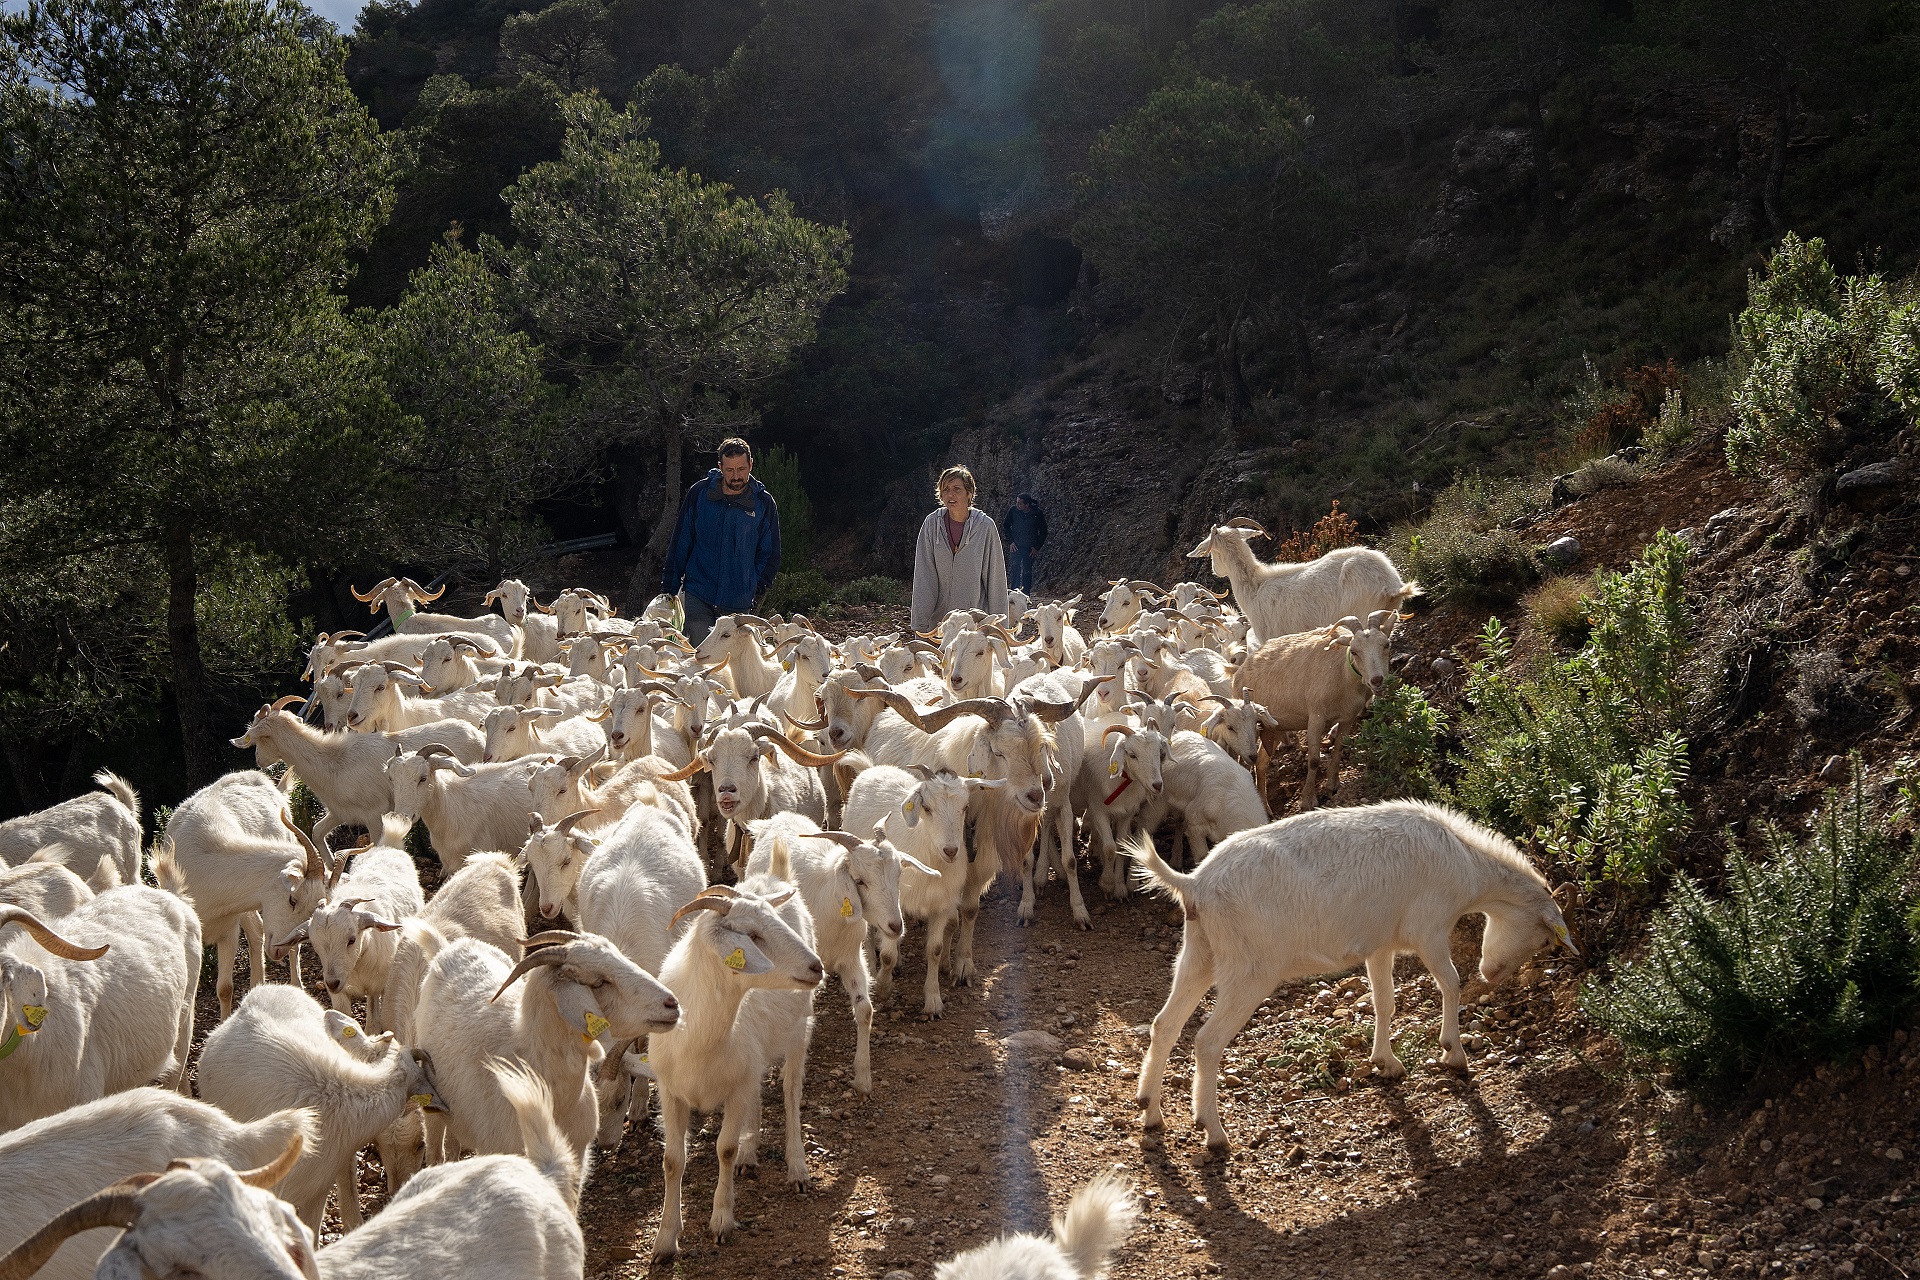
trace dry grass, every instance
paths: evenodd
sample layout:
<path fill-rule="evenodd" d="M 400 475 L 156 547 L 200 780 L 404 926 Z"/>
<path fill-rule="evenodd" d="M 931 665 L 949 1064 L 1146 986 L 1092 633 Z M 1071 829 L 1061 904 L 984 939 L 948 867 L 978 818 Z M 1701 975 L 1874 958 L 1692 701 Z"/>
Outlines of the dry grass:
<path fill-rule="evenodd" d="M 1591 628 L 1587 602 L 1594 585 L 1592 575 L 1586 574 L 1550 578 L 1525 596 L 1521 602 L 1525 615 L 1531 624 L 1558 644 L 1576 647 L 1585 641 Z"/>

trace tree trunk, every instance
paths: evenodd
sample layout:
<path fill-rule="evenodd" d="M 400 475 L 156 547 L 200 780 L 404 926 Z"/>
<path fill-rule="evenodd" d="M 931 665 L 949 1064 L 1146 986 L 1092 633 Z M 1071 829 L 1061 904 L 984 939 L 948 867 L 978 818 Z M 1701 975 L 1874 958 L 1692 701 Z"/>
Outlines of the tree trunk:
<path fill-rule="evenodd" d="M 88 762 L 92 740 L 91 736 L 82 731 L 76 731 L 73 735 L 64 765 L 60 782 L 60 797 L 67 798 L 80 795 L 86 788 L 89 773 Z"/>
<path fill-rule="evenodd" d="M 164 550 L 168 577 L 167 624 L 172 687 L 177 707 L 188 783 L 196 787 L 210 783 L 223 768 L 213 724 L 211 698 L 202 652 L 196 612 L 197 572 L 193 529 L 183 524 L 173 524 L 166 531 Z"/>
<path fill-rule="evenodd" d="M 1251 395 L 1246 383 L 1240 355 L 1239 332 L 1239 318 L 1238 313 L 1224 324 L 1224 338 L 1216 346 L 1216 377 L 1224 404 L 1225 420 L 1228 426 L 1237 426 L 1251 403 Z"/>
<path fill-rule="evenodd" d="M 638 613 L 656 592 L 673 535 L 682 494 L 680 484 L 683 465 L 683 425 L 676 417 L 662 424 L 665 447 L 659 514 L 653 524 L 651 535 L 639 550 L 626 593 L 629 612 Z"/>
<path fill-rule="evenodd" d="M 320 613 L 320 629 L 329 633 L 352 628 L 347 615 L 342 609 L 335 584 L 331 576 L 318 565 L 310 563 L 306 570 L 316 601 L 316 606 Z"/>
<path fill-rule="evenodd" d="M 15 737 L 9 736 L 0 741 L 23 813 L 32 812 L 46 806 L 44 786 L 31 744 Z"/>
<path fill-rule="evenodd" d="M 615 510 L 629 545 L 635 548 L 642 548 L 652 526 L 646 516 L 649 472 L 646 445 L 639 441 L 628 441 L 613 449 Z"/>
<path fill-rule="evenodd" d="M 1796 100 L 1794 86 L 1789 82 L 1782 87 L 1777 101 L 1775 125 L 1767 171 L 1762 190 L 1762 210 L 1770 230 L 1776 236 L 1783 235 L 1787 228 L 1781 208 L 1781 201 Z"/>

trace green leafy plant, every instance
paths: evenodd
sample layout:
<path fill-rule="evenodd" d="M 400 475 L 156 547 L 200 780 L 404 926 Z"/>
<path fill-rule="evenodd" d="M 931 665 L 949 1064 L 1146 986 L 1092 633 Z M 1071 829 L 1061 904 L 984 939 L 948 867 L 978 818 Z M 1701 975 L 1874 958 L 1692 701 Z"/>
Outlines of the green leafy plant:
<path fill-rule="evenodd" d="M 779 513 L 782 565 L 789 571 L 805 569 L 811 550 L 813 519 L 812 506 L 802 482 L 797 456 L 776 445 L 756 459 L 754 469 L 756 476 L 772 495 Z"/>
<path fill-rule="evenodd" d="M 1354 738 L 1354 757 L 1365 769 L 1363 788 L 1368 799 L 1410 798 L 1423 800 L 1435 794 L 1437 786 L 1433 770 L 1438 760 L 1440 736 L 1446 731 L 1446 714 L 1429 702 L 1420 688 L 1390 675 L 1381 693 L 1374 699 Z"/>
<path fill-rule="evenodd" d="M 1914 1001 L 1919 973 L 1911 886 L 1912 850 L 1894 838 L 1884 815 L 1872 803 L 1857 759 L 1852 785 L 1820 811 L 1807 838 L 1794 840 L 1771 828 L 1764 834 L 1765 855 L 1755 859 L 1735 849 L 1728 858 L 1725 896 L 1716 902 L 1691 876 L 1678 876 L 1643 957 L 1620 968 L 1610 983 L 1593 982 L 1583 995 L 1588 1014 L 1639 1057 L 1664 1064 L 1684 1079 L 1709 1088 L 1733 1086 L 1772 1059 L 1834 1058 L 1884 1034 Z"/>
<path fill-rule="evenodd" d="M 1399 526 L 1390 536 L 1388 550 L 1404 573 L 1441 598 L 1484 603 L 1508 602 L 1539 577 L 1539 569 L 1526 541 L 1513 526 L 1518 519 L 1545 507 L 1551 482 L 1542 479 L 1510 480 L 1470 473 L 1459 477 L 1436 497 L 1423 524 Z"/>
<path fill-rule="evenodd" d="M 761 601 L 760 607 L 767 613 L 788 613 L 815 610 L 832 598 L 833 590 L 825 575 L 816 570 L 803 568 L 777 574 L 773 583 Z"/>
<path fill-rule="evenodd" d="M 845 605 L 870 605 L 903 606 L 910 601 L 910 585 L 903 580 L 883 575 L 873 575 L 851 581 L 834 592 L 834 602 Z"/>
<path fill-rule="evenodd" d="M 1682 578 L 1686 549 L 1677 537 L 1662 532 L 1626 573 L 1600 575 L 1585 603 L 1592 633 L 1570 658 L 1539 662 L 1531 672 L 1512 672 L 1512 641 L 1497 619 L 1490 619 L 1481 638 L 1482 656 L 1469 663 L 1464 728 L 1468 756 L 1456 796 L 1470 811 L 1516 837 L 1535 836 L 1596 883 L 1638 893 L 1660 871 L 1687 815 L 1676 794 L 1685 770 L 1685 749 L 1678 736 L 1685 697 L 1678 673 L 1688 653 Z"/>

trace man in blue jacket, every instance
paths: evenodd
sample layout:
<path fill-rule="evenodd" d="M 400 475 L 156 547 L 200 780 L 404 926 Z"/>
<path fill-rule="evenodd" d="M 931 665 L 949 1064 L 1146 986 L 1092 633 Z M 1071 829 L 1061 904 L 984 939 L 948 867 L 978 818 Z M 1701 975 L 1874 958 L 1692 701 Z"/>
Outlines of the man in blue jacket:
<path fill-rule="evenodd" d="M 721 442 L 717 467 L 688 489 L 681 506 L 662 578 L 662 592 L 674 596 L 684 587 L 685 633 L 694 645 L 705 638 L 719 615 L 753 610 L 756 597 L 768 590 L 780 566 L 780 538 L 777 508 L 769 491 L 751 475 L 752 453 L 746 441 L 736 437 Z"/>

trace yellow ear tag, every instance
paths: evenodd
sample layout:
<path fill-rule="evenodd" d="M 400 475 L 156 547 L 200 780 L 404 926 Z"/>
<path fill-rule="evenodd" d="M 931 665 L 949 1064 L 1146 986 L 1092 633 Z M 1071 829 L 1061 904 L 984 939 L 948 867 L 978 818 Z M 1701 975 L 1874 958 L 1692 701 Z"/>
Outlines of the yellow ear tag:
<path fill-rule="evenodd" d="M 742 948 L 737 947 L 723 959 L 726 966 L 735 971 L 743 971 L 746 966 L 746 959 Z"/>
<path fill-rule="evenodd" d="M 1121 766 L 1116 762 L 1110 762 L 1109 767 L 1109 777 L 1117 776 L 1121 771 Z"/>
<path fill-rule="evenodd" d="M 351 1025 L 342 1026 L 341 1035 L 343 1039 L 350 1039 L 354 1038 L 359 1034 L 355 1027 Z"/>
<path fill-rule="evenodd" d="M 850 899 L 843 896 L 843 901 L 840 910 L 841 917 L 850 919 L 854 913 L 853 906 Z"/>
<path fill-rule="evenodd" d="M 584 1016 L 587 1039 L 595 1039 L 610 1026 L 609 1020 L 589 1010 Z"/>
<path fill-rule="evenodd" d="M 915 809 L 915 802 L 911 800 L 907 800 L 903 807 L 905 813 L 912 813 Z"/>
<path fill-rule="evenodd" d="M 790 672 L 793 670 L 793 663 L 790 659 L 782 662 L 781 666 L 783 671 Z"/>
<path fill-rule="evenodd" d="M 1570 937 L 1568 929 L 1564 924 L 1557 923 L 1550 926 L 1557 941 L 1564 946 L 1570 944 Z"/>
<path fill-rule="evenodd" d="M 22 1007 L 22 1011 L 26 1025 L 23 1029 L 23 1034 L 31 1033 L 40 1029 L 46 1019 L 48 1011 L 45 1007 L 27 1005 Z"/>
<path fill-rule="evenodd" d="M 647 1064 L 650 1060 L 648 1054 L 644 1053 L 639 1055 L 638 1061 L 643 1064 Z"/>
<path fill-rule="evenodd" d="M 409 1101 L 413 1104 L 418 1106 L 424 1110 L 432 1104 L 433 1100 L 432 1095 L 428 1094 L 410 1094 Z"/>

